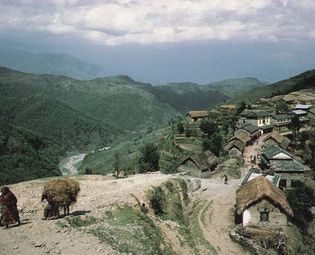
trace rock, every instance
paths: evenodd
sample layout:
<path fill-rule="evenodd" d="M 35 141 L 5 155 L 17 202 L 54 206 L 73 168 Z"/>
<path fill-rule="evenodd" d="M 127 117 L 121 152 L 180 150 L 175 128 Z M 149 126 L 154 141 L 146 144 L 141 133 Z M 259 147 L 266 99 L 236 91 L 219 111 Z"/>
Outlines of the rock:
<path fill-rule="evenodd" d="M 43 247 L 46 245 L 43 243 L 36 243 L 33 245 L 37 248 Z"/>
<path fill-rule="evenodd" d="M 16 246 L 12 249 L 20 249 L 18 248 L 20 247 Z"/>
<path fill-rule="evenodd" d="M 201 188 L 201 180 L 195 179 L 193 181 L 192 179 L 189 183 L 188 181 L 187 187 L 189 192 L 194 192 Z"/>

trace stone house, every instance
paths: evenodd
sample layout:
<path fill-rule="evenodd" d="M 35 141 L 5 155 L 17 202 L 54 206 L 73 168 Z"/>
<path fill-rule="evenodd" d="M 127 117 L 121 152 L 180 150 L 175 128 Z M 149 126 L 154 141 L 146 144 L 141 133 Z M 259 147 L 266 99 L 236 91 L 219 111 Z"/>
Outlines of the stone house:
<path fill-rule="evenodd" d="M 293 212 L 289 204 L 286 199 L 285 195 L 279 188 L 274 185 L 266 178 L 262 176 L 258 176 L 245 184 L 238 189 L 236 195 L 236 214 L 244 227 L 259 227 L 282 228 L 286 227 L 290 218 L 293 217 Z"/>
<path fill-rule="evenodd" d="M 193 123 L 201 120 L 208 117 L 209 115 L 208 111 L 189 111 L 186 115 L 186 119 L 191 123 Z"/>
<path fill-rule="evenodd" d="M 246 144 L 250 144 L 250 142 L 255 140 L 260 137 L 263 133 L 263 130 L 255 125 L 249 124 L 238 129 L 234 132 L 234 136 L 238 137 L 239 136 L 244 137 L 244 139 L 249 139 L 246 143 Z"/>
<path fill-rule="evenodd" d="M 227 141 L 227 143 L 223 146 L 223 150 L 227 152 L 231 156 L 242 156 L 245 148 L 246 146 L 246 142 L 243 141 L 237 137 L 233 136 L 235 137 L 233 137 Z"/>
<path fill-rule="evenodd" d="M 267 135 L 263 140 L 265 144 L 270 143 L 275 143 L 273 144 L 277 145 L 286 150 L 289 146 L 291 144 L 291 140 L 290 139 L 286 137 L 281 135 L 278 131 L 273 131 L 273 132 Z"/>
<path fill-rule="evenodd" d="M 239 128 L 240 127 L 250 124 L 255 126 L 260 127 L 266 126 L 271 124 L 271 118 L 272 114 L 264 110 L 253 110 L 245 109 L 244 111 L 239 114 L 240 118 L 237 124 Z"/>
<path fill-rule="evenodd" d="M 295 181 L 304 181 L 308 177 L 310 173 L 310 169 L 295 159 L 290 153 L 283 149 L 273 144 L 271 144 L 264 148 L 260 156 L 261 160 L 260 165 L 264 173 L 273 174 L 279 174 L 281 177 L 279 187 L 283 189 L 290 188 L 293 186 Z"/>
<path fill-rule="evenodd" d="M 287 129 L 291 122 L 292 116 L 293 115 L 284 114 L 280 114 L 278 115 L 273 115 L 271 120 L 271 124 L 274 125 L 275 129 L 279 130 L 283 129 Z"/>

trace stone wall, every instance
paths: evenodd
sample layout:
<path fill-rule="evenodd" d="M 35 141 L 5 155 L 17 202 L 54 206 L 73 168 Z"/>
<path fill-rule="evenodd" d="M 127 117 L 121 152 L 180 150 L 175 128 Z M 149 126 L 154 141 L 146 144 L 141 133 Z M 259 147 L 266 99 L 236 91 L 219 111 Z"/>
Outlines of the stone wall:
<path fill-rule="evenodd" d="M 249 213 L 250 217 L 248 224 L 248 226 L 254 226 L 252 225 L 259 226 L 266 226 L 273 227 L 277 228 L 287 226 L 287 216 L 280 210 L 272 204 L 266 200 L 265 199 L 247 209 Z M 269 221 L 260 221 L 260 214 L 262 212 L 269 212 Z"/>
<path fill-rule="evenodd" d="M 281 175 L 281 180 L 286 180 L 286 187 L 284 188 L 291 188 L 292 186 L 292 181 L 300 181 L 304 182 L 305 181 L 305 177 L 303 172 L 299 173 L 288 173 L 278 172 L 280 173 L 274 172 L 276 173 L 280 175 Z"/>

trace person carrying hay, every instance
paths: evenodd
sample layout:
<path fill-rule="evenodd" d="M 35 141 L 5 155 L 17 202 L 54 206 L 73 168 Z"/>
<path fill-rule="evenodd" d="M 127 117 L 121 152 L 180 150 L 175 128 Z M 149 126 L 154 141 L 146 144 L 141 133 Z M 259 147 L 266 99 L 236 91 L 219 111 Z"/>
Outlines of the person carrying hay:
<path fill-rule="evenodd" d="M 2 206 L 3 206 L 2 221 L 5 226 L 5 228 L 9 228 L 9 224 L 17 223 L 19 226 L 20 224 L 20 220 L 19 213 L 17 207 L 17 200 L 16 196 L 12 193 L 8 187 L 5 187 L 1 188 L 1 198 L 0 198 Z"/>
<path fill-rule="evenodd" d="M 59 216 L 59 210 L 58 205 L 57 205 L 55 200 L 52 195 L 47 194 L 49 195 L 43 195 L 42 197 L 42 201 L 46 200 L 49 203 L 45 206 L 44 211 L 43 219 L 45 220 L 49 218 L 55 217 L 58 218 Z"/>
<path fill-rule="evenodd" d="M 76 202 L 78 194 L 80 190 L 80 186 L 78 182 L 70 178 L 62 178 L 64 179 L 59 179 L 50 181 L 48 182 L 44 185 L 44 189 L 42 195 L 42 200 L 46 199 L 51 206 L 47 207 L 47 213 L 49 209 L 53 209 L 51 207 L 52 205 L 55 208 L 63 207 L 64 209 L 64 215 L 69 215 L 69 209 L 70 205 Z M 45 209 L 44 211 L 44 218 L 45 216 Z"/>

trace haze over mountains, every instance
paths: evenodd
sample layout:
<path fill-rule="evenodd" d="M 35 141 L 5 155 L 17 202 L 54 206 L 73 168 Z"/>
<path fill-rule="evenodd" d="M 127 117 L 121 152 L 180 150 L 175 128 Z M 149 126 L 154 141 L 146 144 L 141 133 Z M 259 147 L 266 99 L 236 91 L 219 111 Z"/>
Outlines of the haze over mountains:
<path fill-rule="evenodd" d="M 104 75 L 104 68 L 98 65 L 92 64 L 77 58 L 64 54 L 40 53 L 33 53 L 22 50 L 16 49 L 10 49 L 0 48 L 0 66 L 4 66 L 16 70 L 37 74 L 45 74 L 64 75 L 80 79 L 89 79 Z"/>

